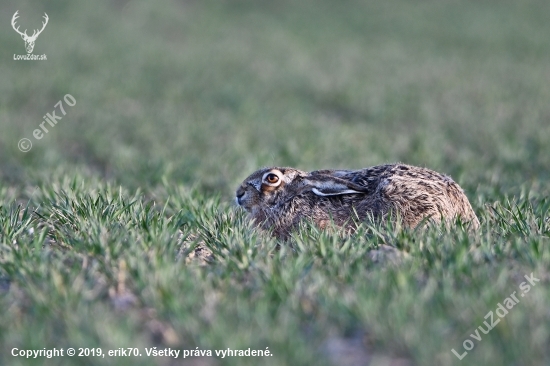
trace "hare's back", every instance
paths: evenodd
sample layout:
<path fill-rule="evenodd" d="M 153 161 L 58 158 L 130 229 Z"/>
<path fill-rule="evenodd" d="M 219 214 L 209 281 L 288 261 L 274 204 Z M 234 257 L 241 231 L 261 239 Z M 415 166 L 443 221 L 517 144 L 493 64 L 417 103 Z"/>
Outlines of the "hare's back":
<path fill-rule="evenodd" d="M 348 178 L 355 183 L 367 188 L 373 200 L 382 201 L 404 213 L 405 211 L 413 217 L 432 216 L 439 216 L 452 217 L 461 216 L 465 219 L 478 221 L 467 198 L 459 185 L 451 177 L 426 168 L 411 166 L 403 164 L 392 164 L 372 167 L 356 171 L 348 174 Z"/>
<path fill-rule="evenodd" d="M 372 177 L 363 178 L 374 190 L 384 194 L 389 197 L 394 196 L 400 196 L 409 201 L 423 200 L 439 202 L 449 200 L 453 201 L 465 197 L 463 191 L 455 181 L 450 177 L 426 168 L 405 165 L 403 164 L 396 164 L 378 167 L 374 167 Z M 371 173 L 367 170 L 367 176 Z"/>

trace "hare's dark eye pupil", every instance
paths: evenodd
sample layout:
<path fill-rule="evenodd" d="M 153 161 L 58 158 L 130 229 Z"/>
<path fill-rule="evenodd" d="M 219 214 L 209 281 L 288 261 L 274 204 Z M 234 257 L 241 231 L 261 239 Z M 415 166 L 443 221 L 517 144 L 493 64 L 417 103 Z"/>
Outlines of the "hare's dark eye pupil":
<path fill-rule="evenodd" d="M 274 183 L 278 181 L 278 179 L 277 175 L 273 174 L 269 174 L 267 177 L 267 181 L 270 183 Z"/>

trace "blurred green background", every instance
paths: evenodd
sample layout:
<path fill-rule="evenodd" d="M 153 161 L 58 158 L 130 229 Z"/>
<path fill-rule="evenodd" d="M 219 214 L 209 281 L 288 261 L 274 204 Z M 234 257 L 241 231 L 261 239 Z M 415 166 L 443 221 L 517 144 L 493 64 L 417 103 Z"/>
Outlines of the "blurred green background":
<path fill-rule="evenodd" d="M 3 0 L 0 4 L 0 303 L 0 363 L 27 365 L 24 359 L 9 357 L 10 347 L 44 348 L 75 346 L 104 348 L 165 346 L 210 349 L 270 347 L 276 357 L 259 360 L 271 365 L 441 365 L 462 364 L 452 354 L 483 320 L 483 316 L 513 291 L 525 275 L 533 272 L 543 281 L 475 348 L 462 363 L 490 365 L 549 365 L 550 202 L 550 2 L 546 0 L 411 0 L 135 1 Z M 305 170 L 332 168 L 352 169 L 396 161 L 427 167 L 450 175 L 464 188 L 483 225 L 482 233 L 474 237 L 459 229 L 447 234 L 392 231 L 383 235 L 358 235 L 348 240 L 306 229 L 276 252 L 275 243 L 255 234 L 231 206 L 235 187 L 260 166 L 291 166 Z M 20 30 L 39 28 L 45 11 L 50 19 L 36 43 L 34 54 L 47 54 L 47 61 L 13 61 L 14 55 L 26 54 L 23 41 L 9 23 L 18 9 Z M 214 253 L 208 266 L 189 264 L 178 253 L 187 234 L 200 239 Z M 398 268 L 374 265 L 368 256 L 379 244 L 390 244 L 409 254 L 410 261 Z M 34 364 L 174 365 L 159 359 L 64 359 L 30 361 Z M 59 112 L 55 105 L 68 93 L 76 99 L 75 107 L 64 105 L 67 113 L 40 141 L 32 137 L 46 113 Z M 258 359 L 190 360 L 191 365 L 258 364 Z M 30 138 L 34 146 L 26 154 L 17 148 L 20 138 Z M 16 207 L 29 204 L 28 213 Z"/>
<path fill-rule="evenodd" d="M 162 177 L 230 196 L 241 179 L 260 166 L 287 165 L 307 170 L 333 167 L 356 168 L 397 161 L 429 167 L 450 174 L 463 185 L 472 198 L 478 186 L 490 186 L 495 179 L 506 189 L 549 179 L 550 165 L 550 4 L 546 1 L 246 1 L 10 1 L 1 2 L 3 29 L 0 38 L 1 91 L 0 98 L 0 172 L 2 181 L 28 184 L 44 177 L 77 170 L 135 188 L 157 184 Z M 13 61 L 13 54 L 25 54 L 23 40 L 10 28 L 10 18 L 19 9 L 21 28 L 39 28 L 43 12 L 47 12 L 51 21 L 37 39 L 34 54 L 46 54 L 49 60 L 40 62 Z M 78 103 L 40 142 L 31 137 L 44 116 L 68 93 L 74 96 Z M 31 139 L 34 147 L 27 153 L 19 152 L 17 142 L 24 137 Z"/>

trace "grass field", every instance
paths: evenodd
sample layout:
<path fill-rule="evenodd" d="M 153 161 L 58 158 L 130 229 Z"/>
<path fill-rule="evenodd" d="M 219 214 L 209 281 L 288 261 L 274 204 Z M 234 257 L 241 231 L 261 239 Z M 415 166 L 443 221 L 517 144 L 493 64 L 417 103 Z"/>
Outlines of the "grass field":
<path fill-rule="evenodd" d="M 131 1 L 6 0 L 0 3 L 0 273 L 0 365 L 374 365 L 550 365 L 550 2 L 543 0 L 244 1 Z M 478 234 L 468 234 L 465 229 L 413 231 L 385 225 L 367 227 L 349 238 L 304 227 L 285 244 L 254 231 L 233 203 L 234 190 L 246 176 L 261 166 L 292 166 L 302 169 L 357 168 L 397 161 L 427 167 L 450 175 L 464 188 L 483 226 Z M 28 359 L 12 356 L 12 349 L 37 350 L 69 347 L 108 350 L 137 347 L 142 357 L 67 357 Z M 48 25 L 36 41 L 34 54 L 47 54 L 47 61 L 15 61 L 13 55 L 26 54 L 22 38 L 10 28 L 10 20 L 17 9 L 21 28 L 38 28 L 44 11 L 50 16 Z M 230 349 L 270 350 L 269 357 L 181 357 L 183 350 L 225 350 Z M 501 319 L 495 311 L 531 274 L 538 280 Z M 38 140 L 33 135 L 47 113 L 59 112 L 59 100 L 67 113 Z M 179 359 L 144 355 L 151 348 L 181 350 Z M 381 244 L 397 247 L 404 254 L 397 260 L 383 260 Z M 491 310 L 500 321 L 488 334 L 477 332 Z M 199 241 L 213 253 L 204 262 L 194 250 Z M 33 143 L 30 152 L 20 152 L 17 142 L 26 137 Z M 63 99 L 68 93 L 76 99 L 73 107 Z"/>

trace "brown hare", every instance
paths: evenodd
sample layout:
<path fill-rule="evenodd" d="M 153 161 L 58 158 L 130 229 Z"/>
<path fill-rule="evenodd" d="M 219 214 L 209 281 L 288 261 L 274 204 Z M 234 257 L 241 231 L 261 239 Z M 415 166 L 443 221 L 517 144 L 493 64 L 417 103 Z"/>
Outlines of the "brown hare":
<path fill-rule="evenodd" d="M 450 223 L 459 217 L 474 229 L 479 228 L 479 222 L 468 200 L 460 186 L 449 177 L 428 169 L 402 164 L 392 164 L 371 167 L 359 170 L 317 170 L 309 173 L 292 168 L 273 167 L 260 169 L 245 179 L 236 192 L 236 203 L 249 212 L 250 216 L 261 228 L 272 231 L 274 236 L 285 240 L 302 219 L 309 219 L 322 229 L 331 222 L 352 230 L 355 223 L 371 217 L 378 220 L 388 217 L 398 217 L 405 226 L 413 228 L 425 220 L 443 221 Z"/>

